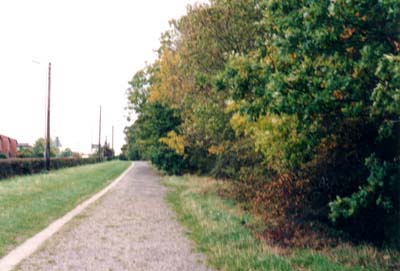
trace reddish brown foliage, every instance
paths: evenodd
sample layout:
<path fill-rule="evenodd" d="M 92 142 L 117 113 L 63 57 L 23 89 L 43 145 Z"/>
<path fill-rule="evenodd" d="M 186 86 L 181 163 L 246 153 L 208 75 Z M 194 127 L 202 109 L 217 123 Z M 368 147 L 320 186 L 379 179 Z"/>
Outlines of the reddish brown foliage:
<path fill-rule="evenodd" d="M 283 174 L 270 178 L 266 181 L 266 177 L 249 170 L 246 180 L 237 183 L 229 190 L 221 191 L 222 196 L 235 198 L 241 202 L 252 212 L 263 218 L 263 223 L 266 227 L 261 232 L 256 230 L 256 235 L 267 243 L 284 247 L 310 247 L 318 249 L 335 245 L 337 241 L 333 234 L 329 234 L 329 229 L 322 224 L 311 219 L 315 211 L 312 207 L 312 202 L 308 198 L 313 188 L 311 181 L 307 179 L 301 179 L 289 174 Z M 246 170 L 242 170 L 243 177 Z"/>

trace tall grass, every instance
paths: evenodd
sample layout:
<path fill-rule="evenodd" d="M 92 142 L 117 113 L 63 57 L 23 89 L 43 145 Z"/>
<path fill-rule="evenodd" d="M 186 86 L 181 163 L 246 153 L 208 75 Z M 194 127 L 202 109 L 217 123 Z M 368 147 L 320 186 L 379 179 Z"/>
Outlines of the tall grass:
<path fill-rule="evenodd" d="M 349 244 L 344 244 L 335 248 L 328 248 L 318 251 L 307 249 L 286 249 L 269 246 L 257 239 L 255 229 L 260 227 L 262 222 L 238 207 L 234 202 L 223 199 L 217 195 L 220 188 L 230 184 L 224 183 L 219 183 L 211 179 L 188 176 L 183 177 L 165 177 L 164 182 L 169 188 L 167 199 L 177 214 L 179 219 L 190 232 L 188 236 L 196 242 L 198 250 L 206 254 L 210 266 L 222 270 L 265 270 L 282 271 L 293 270 L 332 271 L 345 271 L 368 270 L 372 271 L 385 270 L 400 270 L 399 260 L 400 255 L 398 251 L 384 250 L 380 251 L 370 246 L 353 246 Z"/>

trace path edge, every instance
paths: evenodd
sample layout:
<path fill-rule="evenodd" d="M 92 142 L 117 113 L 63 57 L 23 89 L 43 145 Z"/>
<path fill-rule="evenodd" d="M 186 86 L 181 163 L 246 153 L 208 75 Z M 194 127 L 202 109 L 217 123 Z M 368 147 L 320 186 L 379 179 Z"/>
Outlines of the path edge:
<path fill-rule="evenodd" d="M 94 195 L 88 199 L 81 203 L 72 210 L 60 218 L 54 221 L 49 225 L 38 233 L 33 236 L 25 241 L 20 245 L 15 248 L 2 258 L 0 260 L 0 271 L 10 271 L 15 267 L 23 260 L 28 257 L 32 254 L 47 240 L 51 237 L 57 232 L 67 223 L 72 219 L 83 211 L 90 205 L 96 201 L 103 196 L 123 179 L 127 174 L 135 165 L 135 163 L 131 163 L 131 165 L 116 179 L 110 184 Z"/>

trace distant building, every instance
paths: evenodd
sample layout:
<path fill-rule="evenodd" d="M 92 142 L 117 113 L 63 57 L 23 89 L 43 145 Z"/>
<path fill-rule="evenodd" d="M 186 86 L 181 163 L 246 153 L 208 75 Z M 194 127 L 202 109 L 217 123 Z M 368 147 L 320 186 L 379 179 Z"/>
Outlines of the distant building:
<path fill-rule="evenodd" d="M 6 157 L 7 158 L 17 158 L 18 154 L 17 149 L 18 144 L 17 140 L 13 139 L 3 135 L 0 135 L 0 153 L 4 154 Z"/>

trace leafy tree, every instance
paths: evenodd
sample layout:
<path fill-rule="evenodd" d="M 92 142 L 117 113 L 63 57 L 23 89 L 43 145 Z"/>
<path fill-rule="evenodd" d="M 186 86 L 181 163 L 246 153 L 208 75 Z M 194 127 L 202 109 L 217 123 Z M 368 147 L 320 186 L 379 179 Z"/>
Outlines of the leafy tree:
<path fill-rule="evenodd" d="M 29 158 L 34 157 L 33 152 L 33 151 L 32 147 L 28 146 L 30 147 L 25 147 L 21 148 L 18 152 L 20 158 Z"/>
<path fill-rule="evenodd" d="M 162 35 L 157 61 L 133 75 L 128 92 L 128 110 L 137 120 L 125 130 L 127 143 L 122 152 L 131 159 L 149 159 L 160 168 L 174 174 L 190 171 L 237 179 L 238 198 L 260 205 L 270 213 L 264 216 L 271 219 L 271 214 L 280 215 L 278 227 L 316 220 L 351 233 L 356 238 L 380 242 L 392 234 L 400 222 L 393 222 L 400 217 L 399 165 L 400 101 L 400 6 L 397 0 L 328 1 L 228 0 L 213 0 L 208 4 L 199 4 L 189 7 L 185 16 L 171 22 L 171 29 Z M 291 199 L 284 199 L 285 192 Z"/>
<path fill-rule="evenodd" d="M 44 138 L 39 138 L 34 144 L 32 149 L 33 157 L 37 157 L 39 158 L 44 157 L 45 150 L 46 146 L 46 142 Z M 58 148 L 56 148 L 53 140 L 51 138 L 50 141 L 50 157 L 56 157 L 59 153 L 60 152 Z"/>
<path fill-rule="evenodd" d="M 70 148 L 66 148 L 65 150 L 61 152 L 61 157 L 72 157 L 73 155 L 73 153 L 71 149 Z"/>
<path fill-rule="evenodd" d="M 186 15 L 179 19 L 171 21 L 172 29 L 163 35 L 161 48 L 159 50 L 159 58 L 154 65 L 152 73 L 152 80 L 148 88 L 148 98 L 150 102 L 158 102 L 170 108 L 179 109 L 181 115 L 182 123 L 174 139 L 178 139 L 183 146 L 174 149 L 179 151 L 182 149 L 192 168 L 204 173 L 212 171 L 217 159 L 224 151 L 232 147 L 234 134 L 229 124 L 230 114 L 225 112 L 226 104 L 226 93 L 216 92 L 213 86 L 213 78 L 217 72 L 222 70 L 230 54 L 239 54 L 248 52 L 256 47 L 256 37 L 263 31 L 255 25 L 256 21 L 262 18 L 262 13 L 256 1 L 243 0 L 237 1 L 226 1 L 218 0 L 208 4 L 202 4 L 189 7 Z M 169 146 L 173 145 L 170 138 L 162 141 Z"/>
<path fill-rule="evenodd" d="M 127 149 L 127 155 L 130 159 L 137 160 L 145 160 L 149 159 L 161 169 L 174 174 L 180 174 L 185 167 L 185 163 L 182 155 L 178 154 L 167 146 L 161 142 L 161 138 L 166 137 L 169 132 L 176 130 L 180 122 L 179 114 L 174 110 L 164 106 L 157 102 L 155 103 L 148 103 L 141 108 L 141 113 L 132 126 L 127 128 L 126 132 L 128 144 Z"/>
<path fill-rule="evenodd" d="M 399 153 L 394 151 L 396 124 L 399 120 L 398 101 L 398 61 L 400 29 L 400 11 L 398 1 L 305 1 L 272 1 L 265 1 L 265 17 L 262 23 L 266 30 L 265 44 L 252 54 L 232 58 L 223 76 L 216 84 L 222 89 L 229 89 L 240 113 L 251 123 L 255 121 L 256 129 L 252 134 L 261 144 L 267 162 L 272 162 L 272 169 L 278 171 L 296 172 L 308 170 L 316 184 L 321 180 L 328 181 L 331 190 L 325 190 L 318 205 L 328 205 L 323 199 L 330 201 L 330 218 L 354 234 L 366 239 L 372 236 L 376 240 L 382 240 L 387 222 L 399 214 L 396 174 L 399 168 Z M 270 118 L 269 124 L 261 126 L 260 119 Z M 381 225 L 373 226 L 377 217 L 381 218 Z M 358 229 L 361 221 L 370 226 Z M 261 137 L 257 139 L 258 130 L 262 130 Z"/>

